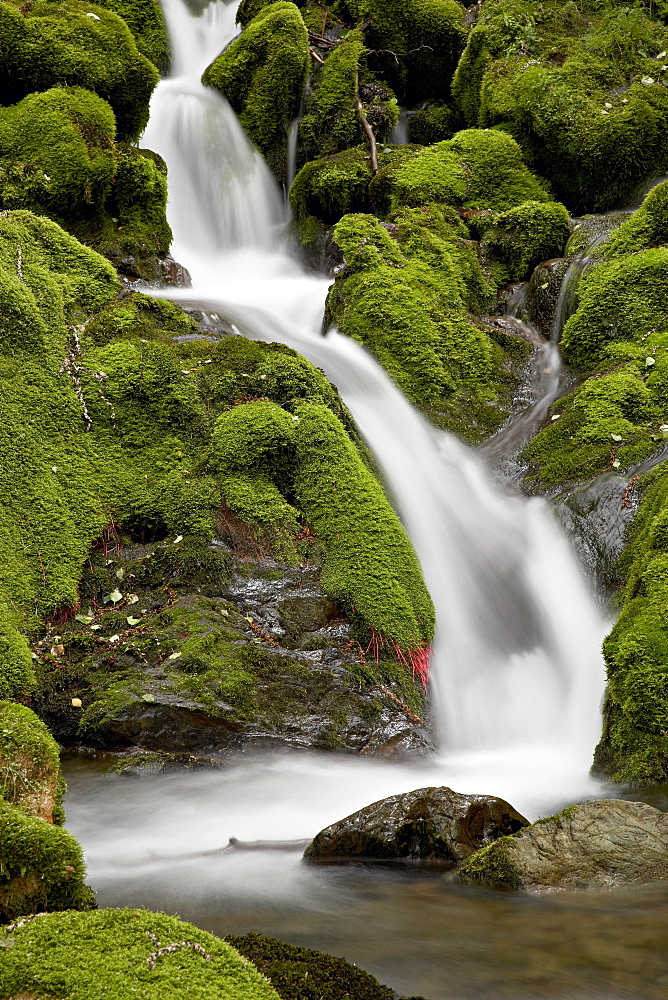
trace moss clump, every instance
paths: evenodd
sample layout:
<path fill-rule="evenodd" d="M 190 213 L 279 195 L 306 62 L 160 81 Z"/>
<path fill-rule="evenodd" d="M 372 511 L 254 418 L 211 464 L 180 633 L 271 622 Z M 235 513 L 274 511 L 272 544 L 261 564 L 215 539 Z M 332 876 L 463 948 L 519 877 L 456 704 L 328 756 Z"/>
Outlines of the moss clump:
<path fill-rule="evenodd" d="M 152 61 L 159 70 L 164 71 L 169 68 L 170 46 L 161 6 L 158 0 L 98 0 L 96 5 L 111 11 L 123 19 L 133 35 L 138 51 Z"/>
<path fill-rule="evenodd" d="M 27 96 L 15 106 L 0 110 L 0 203 L 4 209 L 28 208 L 42 214 L 68 220 L 85 219 L 99 215 L 109 194 L 116 171 L 115 130 L 114 114 L 108 104 L 91 92 L 78 87 L 60 87 Z"/>
<path fill-rule="evenodd" d="M 369 25 L 365 28 L 365 36 L 369 49 L 374 51 L 372 67 L 382 74 L 405 104 L 411 104 L 425 98 L 447 97 L 453 73 L 466 41 L 463 7 L 452 0 L 345 0 L 337 6 L 352 22 L 363 21 Z"/>
<path fill-rule="evenodd" d="M 426 146 L 450 139 L 457 130 L 456 123 L 457 118 L 450 106 L 443 103 L 423 108 L 409 116 L 408 124 L 410 142 Z"/>
<path fill-rule="evenodd" d="M 466 306 L 488 302 L 492 287 L 482 271 L 474 246 L 462 236 L 462 223 L 438 206 L 431 206 L 417 218 L 412 211 L 397 214 L 395 223 L 386 228 L 370 215 L 347 215 L 335 226 L 334 237 L 345 257 L 346 267 L 337 278 L 328 298 L 328 315 L 348 335 L 367 346 L 404 391 L 431 414 L 438 411 L 450 426 L 467 411 L 469 399 L 476 399 L 478 414 L 469 424 L 468 434 L 474 433 L 487 403 L 497 398 L 500 388 L 493 366 L 501 361 L 501 352 L 484 331 L 471 323 Z"/>
<path fill-rule="evenodd" d="M 46 820 L 30 816 L 20 809 L 0 798 L 0 921 L 5 922 L 30 913 L 67 909 L 90 910 L 94 905 L 94 894 L 84 882 L 85 870 L 81 847 L 72 835 L 62 828 L 49 824 Z M 5 974 L 5 963 L 0 977 Z"/>
<path fill-rule="evenodd" d="M 640 208 L 614 230 L 611 234 L 595 251 L 596 258 L 602 260 L 610 260 L 648 248 L 664 246 L 668 243 L 668 181 L 664 181 L 652 188 L 644 200 Z"/>
<path fill-rule="evenodd" d="M 64 787 L 60 774 L 59 751 L 58 746 L 46 727 L 29 708 L 12 702 L 0 701 L 0 796 L 9 805 L 15 806 L 28 815 L 42 818 L 50 822 L 62 820 L 61 795 Z"/>
<path fill-rule="evenodd" d="M 306 164 L 297 175 L 290 191 L 290 203 L 300 237 L 307 243 L 310 228 L 316 223 L 331 225 L 347 213 L 369 211 L 371 207 L 369 195 L 369 185 L 373 176 L 368 158 L 368 151 L 363 145 L 335 155 L 313 160 Z"/>
<path fill-rule="evenodd" d="M 11 931 L 13 946 L 7 949 L 0 978 L 0 990 L 4 996 L 36 993 L 68 996 L 74 1000 L 92 1000 L 102 994 L 122 996 L 135 989 L 147 1000 L 158 1000 L 170 995 L 201 1000 L 278 1000 L 278 994 L 255 967 L 226 942 L 174 917 L 142 910 L 106 909 L 86 914 L 60 913 L 41 916 Z"/>
<path fill-rule="evenodd" d="M 603 646 L 608 678 L 602 739 L 595 752 L 594 770 L 613 780 L 638 785 L 665 782 L 668 778 L 668 630 L 666 624 L 668 608 L 668 517 L 668 477 L 663 463 L 644 479 L 642 503 L 630 529 L 626 547 L 620 561 L 620 569 L 627 580 L 621 598 L 621 610 L 618 620 Z"/>
<path fill-rule="evenodd" d="M 513 209 L 493 215 L 485 226 L 482 247 L 487 259 L 491 262 L 496 279 L 500 285 L 527 279 L 539 262 L 561 255 L 569 235 L 569 215 L 561 204 L 529 201 Z"/>
<path fill-rule="evenodd" d="M 275 479 L 287 490 L 293 461 L 294 418 L 278 405 L 268 400 L 260 400 L 235 407 L 219 417 L 213 431 L 214 463 L 220 471 L 222 493 L 227 505 L 246 522 L 270 525 L 293 524 L 296 520 L 297 511 L 285 499 Z"/>
<path fill-rule="evenodd" d="M 296 4 L 279 2 L 263 8 L 246 28 L 204 72 L 202 82 L 222 92 L 239 116 L 241 124 L 251 139 L 268 158 L 270 164 L 280 177 L 284 177 L 287 151 L 287 133 L 290 123 L 298 112 L 309 68 L 308 33 Z"/>
<path fill-rule="evenodd" d="M 154 279 L 158 276 L 158 257 L 168 253 L 171 235 L 165 216 L 166 198 L 166 169 L 162 160 L 155 154 L 116 141 L 114 116 L 109 104 L 85 89 L 59 87 L 30 95 L 14 106 L 0 110 L 0 206 L 6 209 L 24 208 L 49 216 L 135 277 Z"/>
<path fill-rule="evenodd" d="M 579 285 L 580 304 L 576 312 L 567 323 L 562 338 L 562 349 L 565 362 L 589 369 L 611 357 L 619 357 L 625 343 L 646 346 L 645 354 L 661 343 L 667 329 L 666 304 L 668 293 L 668 250 L 664 247 L 657 247 L 599 264 L 585 275 Z"/>
<path fill-rule="evenodd" d="M 242 954 L 246 956 L 270 981 L 283 1000 L 346 1000 L 350 997 L 360 1000 L 393 1000 L 395 995 L 391 989 L 382 985 L 368 973 L 342 959 L 312 949 L 294 946 L 257 933 L 251 933 L 240 937 L 226 937 L 227 941 Z"/>
<path fill-rule="evenodd" d="M 308 519 L 326 547 L 321 586 L 330 597 L 359 616 L 381 636 L 408 652 L 431 642 L 434 625 L 434 612 L 415 557 L 405 533 L 376 480 L 364 466 L 338 419 L 323 405 L 305 404 L 300 408 L 295 433 L 297 460 L 295 492 Z"/>
<path fill-rule="evenodd" d="M 620 5 L 595 2 L 571 3 L 549 0 L 537 5 L 526 0 L 501 0 L 484 6 L 470 36 L 452 85 L 456 102 L 468 125 L 501 127 L 515 137 L 540 173 L 550 179 L 557 196 L 574 212 L 603 210 L 625 202 L 643 178 L 665 172 L 668 163 L 663 139 L 668 116 L 668 93 L 664 85 L 663 53 L 668 47 L 668 31 L 642 11 L 640 5 Z"/>
<path fill-rule="evenodd" d="M 126 140 L 138 137 L 148 120 L 148 102 L 159 77 L 155 67 L 140 53 L 126 24 L 115 13 L 75 0 L 33 3 L 27 9 L 3 0 L 0 4 L 0 89 L 5 104 L 13 104 L 32 92 L 44 90 L 54 86 L 79 86 L 95 92 L 109 103 L 114 111 L 119 137 Z"/>
<path fill-rule="evenodd" d="M 380 169 L 375 185 L 383 182 L 387 190 L 385 210 L 436 202 L 456 205 L 473 209 L 487 208 L 502 211 L 515 207 L 526 201 L 547 202 L 550 196 L 524 163 L 520 148 L 511 136 L 496 130 L 470 129 L 458 133 L 450 140 L 434 144 L 388 166 L 383 173 Z"/>
<path fill-rule="evenodd" d="M 457 871 L 458 878 L 465 883 L 481 884 L 497 888 L 520 889 L 523 883 L 521 874 L 512 862 L 512 856 L 508 849 L 512 844 L 512 837 L 501 837 L 470 856 L 460 865 Z"/>

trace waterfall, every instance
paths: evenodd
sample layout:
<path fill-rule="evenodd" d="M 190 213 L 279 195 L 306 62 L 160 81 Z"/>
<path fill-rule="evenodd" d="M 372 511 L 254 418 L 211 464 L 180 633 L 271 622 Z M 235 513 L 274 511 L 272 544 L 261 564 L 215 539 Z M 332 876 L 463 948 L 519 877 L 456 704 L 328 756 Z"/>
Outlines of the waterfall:
<path fill-rule="evenodd" d="M 438 614 L 432 660 L 432 691 L 435 721 L 447 759 L 475 753 L 522 768 L 541 760 L 543 782 L 561 770 L 581 777 L 587 773 L 600 726 L 599 710 L 604 681 L 600 645 L 606 627 L 565 540 L 544 501 L 511 496 L 495 485 L 479 457 L 452 436 L 432 429 L 412 407 L 365 349 L 336 331 L 320 336 L 327 279 L 305 273 L 289 255 L 280 190 L 223 98 L 200 85 L 199 74 L 232 37 L 235 3 L 214 2 L 199 19 L 188 14 L 181 0 L 163 0 L 178 75 L 159 84 L 143 144 L 163 155 L 169 167 L 169 219 L 174 232 L 174 256 L 191 271 L 193 288 L 169 293 L 172 298 L 223 315 L 249 337 L 286 342 L 324 370 L 338 388 L 375 456 L 417 553 Z"/>

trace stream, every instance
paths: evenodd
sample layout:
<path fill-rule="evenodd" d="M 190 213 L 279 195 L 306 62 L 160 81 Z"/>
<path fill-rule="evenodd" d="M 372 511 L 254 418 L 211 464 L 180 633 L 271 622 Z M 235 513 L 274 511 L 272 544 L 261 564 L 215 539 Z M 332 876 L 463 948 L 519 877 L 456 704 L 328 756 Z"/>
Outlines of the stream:
<path fill-rule="evenodd" d="M 103 773 L 104 761 L 76 759 L 65 762 L 67 826 L 83 843 L 92 884 L 101 906 L 138 905 L 167 910 L 218 934 L 257 931 L 343 955 L 397 990 L 435 1000 L 559 998 L 563 1000 L 657 1000 L 668 992 L 668 886 L 530 897 L 462 887 L 448 873 L 409 866 L 315 866 L 302 864 L 300 851 L 239 851 L 197 858 L 188 855 L 223 848 L 231 837 L 249 840 L 310 838 L 327 824 L 385 795 L 443 783 L 458 791 L 501 795 L 532 820 L 584 798 L 618 794 L 588 776 L 592 753 L 599 735 L 604 676 L 600 645 L 609 625 L 547 503 L 519 497 L 495 482 L 481 455 L 425 423 L 366 351 L 336 331 L 320 335 L 328 278 L 304 272 L 291 251 L 284 198 L 260 155 L 250 145 L 227 101 L 198 82 L 202 70 L 234 36 L 237 3 L 218 0 L 193 17 L 181 0 L 162 0 L 174 53 L 172 76 L 158 85 L 142 144 L 163 156 L 169 167 L 168 217 L 174 233 L 173 255 L 192 275 L 192 288 L 169 290 L 170 298 L 220 316 L 246 336 L 291 345 L 325 371 L 342 396 L 372 451 L 420 560 L 437 612 L 437 631 L 431 659 L 431 706 L 440 751 L 417 764 L 294 752 L 226 758 L 213 770 L 124 777 Z M 558 351 L 550 344 L 542 351 L 549 369 L 534 406 L 544 413 L 558 387 Z M 498 435 L 493 449 L 516 447 L 529 419 L 521 413 Z M 289 155 L 296 147 L 296 124 Z"/>

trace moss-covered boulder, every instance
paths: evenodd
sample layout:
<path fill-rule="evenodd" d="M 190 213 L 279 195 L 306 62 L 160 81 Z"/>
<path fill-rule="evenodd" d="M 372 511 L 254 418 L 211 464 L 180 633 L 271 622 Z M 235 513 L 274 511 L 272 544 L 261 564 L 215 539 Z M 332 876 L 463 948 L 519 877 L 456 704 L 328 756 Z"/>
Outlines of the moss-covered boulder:
<path fill-rule="evenodd" d="M 334 228 L 334 238 L 343 253 L 346 265 L 339 273 L 328 298 L 328 316 L 344 332 L 369 348 L 406 394 L 440 424 L 474 439 L 497 425 L 504 408 L 509 379 L 506 372 L 515 344 L 498 345 L 469 315 L 468 308 L 485 307 L 493 287 L 481 267 L 476 248 L 458 217 L 436 204 L 421 210 L 398 213 L 394 222 L 384 226 L 370 215 L 346 215 Z"/>
<path fill-rule="evenodd" d="M 0 701 L 0 796 L 10 805 L 17 807 L 27 814 L 43 819 L 50 823 L 62 819 L 61 798 L 64 786 L 60 775 L 59 752 L 58 746 L 46 727 L 29 708 L 12 702 Z"/>
<path fill-rule="evenodd" d="M 148 119 L 148 102 L 158 79 L 157 70 L 139 51 L 127 25 L 114 13 L 77 0 L 62 0 L 58 3 L 40 2 L 19 8 L 19 4 L 3 0 L 0 4 L 0 90 L 3 104 L 14 104 L 30 93 L 58 86 L 79 86 L 95 92 L 110 104 L 115 114 L 119 137 L 132 140 L 140 134 Z"/>
<path fill-rule="evenodd" d="M 299 129 L 299 152 L 300 162 L 337 153 L 366 141 L 357 103 L 359 97 L 363 111 L 379 143 L 386 141 L 398 118 L 396 97 L 368 73 L 366 61 L 366 49 L 362 32 L 355 29 L 344 36 L 334 48 L 325 53 L 324 66 L 318 68 Z"/>
<path fill-rule="evenodd" d="M 108 258 L 126 274 L 153 280 L 159 276 L 159 259 L 167 255 L 172 234 L 166 220 L 166 167 L 158 155 L 116 141 L 114 115 L 109 105 L 93 93 L 80 87 L 56 87 L 43 92 L 31 94 L 14 106 L 0 110 L 0 207 L 8 210 L 23 208 L 51 217 Z"/>
<path fill-rule="evenodd" d="M 458 870 L 459 878 L 464 882 L 487 885 L 496 888 L 533 890 L 587 888 L 665 879 L 668 873 L 668 816 L 645 803 L 611 799 L 586 802 L 569 807 L 557 815 L 543 819 L 512 836 L 500 838 L 467 859 Z"/>
<path fill-rule="evenodd" d="M 541 262 L 562 255 L 569 233 L 569 215 L 561 204 L 529 201 L 505 212 L 493 214 L 483 230 L 482 249 L 492 266 L 497 282 L 501 285 L 528 279 L 536 266 Z"/>
<path fill-rule="evenodd" d="M 293 3 L 281 2 L 264 7 L 244 30 L 205 71 L 202 79 L 205 84 L 217 89 L 225 96 L 239 116 L 242 125 L 249 136 L 267 158 L 275 173 L 284 180 L 287 160 L 287 142 L 289 125 L 298 112 L 309 68 L 308 34 L 299 10 Z"/>
<path fill-rule="evenodd" d="M 638 5 L 618 5 L 589 0 L 579 4 L 549 0 L 538 6 L 528 0 L 496 0 L 483 6 L 454 76 L 453 91 L 458 108 L 470 126 L 500 127 L 515 137 L 538 171 L 551 181 L 556 195 L 574 212 L 602 210 L 624 203 L 643 179 L 666 171 L 668 164 L 663 136 L 668 118 L 668 92 L 664 85 L 668 31 Z"/>
<path fill-rule="evenodd" d="M 115 120 L 110 104 L 81 87 L 55 87 L 40 93 L 32 93 L 14 106 L 0 109 L 0 203 L 4 209 L 28 208 L 38 213 L 72 221 L 98 216 L 102 212 L 116 173 Z"/>
<path fill-rule="evenodd" d="M 668 476 L 663 462 L 642 484 L 642 502 L 630 529 L 626 546 L 620 561 L 620 569 L 626 580 L 622 594 L 620 616 L 603 646 L 608 678 L 602 738 L 595 752 L 594 771 L 616 781 L 634 784 L 650 784 L 667 781 L 668 776 L 668 629 L 665 624 L 668 607 L 668 563 L 666 553 L 668 546 Z"/>
<path fill-rule="evenodd" d="M 170 46 L 163 14 L 159 0 L 98 0 L 97 5 L 113 12 L 123 19 L 133 35 L 138 51 L 152 61 L 161 72 L 169 68 Z"/>
<path fill-rule="evenodd" d="M 4 996 L 33 995 L 35 991 L 85 1000 L 103 993 L 121 996 L 134 989 L 148 999 L 176 995 L 184 998 L 220 1000 L 278 1000 L 278 995 L 266 978 L 231 946 L 220 939 L 174 917 L 142 910 L 108 909 L 85 914 L 70 912 L 44 915 L 9 929 L 11 945 L 6 951 L 0 976 L 0 992 Z"/>
<path fill-rule="evenodd" d="M 295 491 L 306 516 L 327 547 L 321 584 L 329 596 L 364 620 L 379 639 L 417 663 L 433 637 L 434 609 L 409 541 L 375 478 L 365 467 L 339 420 L 323 405 L 305 404 L 300 408 L 295 433 L 297 464 Z"/>
<path fill-rule="evenodd" d="M 240 937 L 229 936 L 225 939 L 242 954 L 246 956 L 270 981 L 283 1000 L 348 1000 L 351 996 L 357 1000 L 395 1000 L 396 994 L 391 988 L 382 985 L 370 974 L 343 959 L 308 948 L 295 946 L 257 933 L 250 933 Z M 418 996 L 400 1000 L 425 1000 Z"/>
<path fill-rule="evenodd" d="M 29 708 L 10 702 L 0 702 L 0 923 L 42 910 L 71 909 L 89 909 L 94 905 L 92 892 L 84 883 L 85 871 L 81 849 L 72 835 L 52 824 L 62 822 L 63 816 L 60 800 L 64 787 L 60 773 L 58 746 L 44 725 Z"/>
<path fill-rule="evenodd" d="M 521 149 L 512 137 L 501 131 L 486 129 L 469 129 L 457 133 L 453 138 L 416 151 L 412 155 L 396 160 L 379 172 L 372 186 L 374 205 L 380 212 L 435 202 L 462 206 L 467 209 L 492 209 L 503 211 L 517 206 L 526 201 L 546 202 L 551 199 L 544 187 L 523 162 Z"/>
<path fill-rule="evenodd" d="M 466 42 L 463 7 L 452 0 L 344 0 L 336 6 L 352 23 L 364 22 L 366 42 L 373 53 L 373 67 L 384 76 L 404 103 L 411 104 L 425 98 L 449 97 L 449 87 L 455 67 Z"/>

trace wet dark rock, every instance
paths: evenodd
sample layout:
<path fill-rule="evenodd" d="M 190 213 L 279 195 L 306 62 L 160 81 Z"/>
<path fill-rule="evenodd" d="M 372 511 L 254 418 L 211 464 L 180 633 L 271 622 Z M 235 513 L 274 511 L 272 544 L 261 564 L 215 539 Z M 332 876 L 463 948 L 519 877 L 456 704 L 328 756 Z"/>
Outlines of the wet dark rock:
<path fill-rule="evenodd" d="M 162 281 L 166 286 L 185 287 L 192 287 L 192 282 L 191 275 L 187 269 L 169 255 L 159 260 L 159 265 Z"/>
<path fill-rule="evenodd" d="M 507 802 L 494 796 L 459 794 L 446 787 L 428 787 L 383 799 L 366 807 L 321 831 L 305 851 L 305 857 L 322 860 L 359 858 L 436 860 L 453 864 L 461 861 L 495 839 L 515 832 L 528 825 L 528 821 Z"/>
<path fill-rule="evenodd" d="M 584 888 L 629 883 L 645 883 L 668 877 L 668 815 L 644 803 L 610 799 L 582 803 L 569 807 L 559 814 L 537 822 L 514 836 L 501 838 L 472 856 L 459 868 L 459 877 L 462 881 L 515 889 Z"/>
<path fill-rule="evenodd" d="M 426 751 L 433 748 L 423 719 L 424 699 L 407 671 L 397 663 L 368 663 L 347 619 L 321 589 L 317 565 L 287 566 L 272 558 L 254 554 L 252 539 L 246 547 L 220 539 L 211 545 L 190 538 L 164 539 L 93 554 L 85 570 L 80 589 L 84 614 L 54 628 L 36 648 L 39 682 L 33 705 L 63 746 L 201 756 L 233 753 L 250 746 L 324 749 L 385 756 Z"/>
<path fill-rule="evenodd" d="M 535 268 L 529 282 L 524 303 L 527 319 L 546 339 L 551 339 L 553 332 L 553 322 L 563 280 L 569 266 L 569 260 L 561 258 L 556 258 L 540 264 Z"/>

